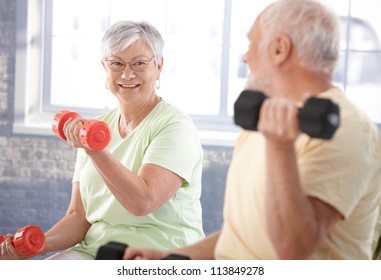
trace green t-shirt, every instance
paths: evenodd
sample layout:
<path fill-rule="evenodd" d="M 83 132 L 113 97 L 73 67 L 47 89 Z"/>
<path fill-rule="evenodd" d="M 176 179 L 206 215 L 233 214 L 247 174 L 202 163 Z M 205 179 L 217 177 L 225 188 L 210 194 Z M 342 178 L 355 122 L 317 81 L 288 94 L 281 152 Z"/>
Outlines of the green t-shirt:
<path fill-rule="evenodd" d="M 156 210 L 145 216 L 135 216 L 129 213 L 114 197 L 107 187 L 83 149 L 79 149 L 73 178 L 73 182 L 79 182 L 83 205 L 86 212 L 86 217 L 91 226 L 83 241 L 77 245 L 76 249 L 94 256 L 100 246 L 110 241 L 116 241 L 126 243 L 131 246 L 165 249 L 185 246 L 196 242 L 204 237 L 202 226 L 202 213 L 200 200 L 203 152 L 192 119 L 175 107 L 162 100 L 124 140 L 119 134 L 118 125 L 120 114 L 119 107 L 97 118 L 109 124 L 112 132 L 112 138 L 107 150 L 132 172 L 136 174 L 142 165 L 148 163 L 159 165 L 177 174 L 185 180 L 182 186 L 169 201 Z"/>

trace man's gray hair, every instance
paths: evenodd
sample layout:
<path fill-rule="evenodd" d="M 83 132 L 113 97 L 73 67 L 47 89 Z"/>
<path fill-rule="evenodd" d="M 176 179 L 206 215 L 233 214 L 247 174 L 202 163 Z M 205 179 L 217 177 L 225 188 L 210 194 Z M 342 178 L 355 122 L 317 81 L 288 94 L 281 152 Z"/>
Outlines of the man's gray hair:
<path fill-rule="evenodd" d="M 339 20 L 337 16 L 321 4 L 312 0 L 279 0 L 269 6 L 262 12 L 258 18 L 263 35 L 263 48 L 267 47 L 270 41 L 274 39 L 277 35 L 285 34 L 290 38 L 295 49 L 299 57 L 301 64 L 309 70 L 331 74 L 333 72 L 339 57 L 340 39 L 340 33 Z"/>
<path fill-rule="evenodd" d="M 161 35 L 155 27 L 150 24 L 146 22 L 120 21 L 110 26 L 106 31 L 103 38 L 101 42 L 101 52 L 102 60 L 106 59 L 110 56 L 123 51 L 136 41 L 140 39 L 144 41 L 152 50 L 154 54 L 156 62 L 159 62 L 163 55 L 163 51 L 164 43 Z"/>

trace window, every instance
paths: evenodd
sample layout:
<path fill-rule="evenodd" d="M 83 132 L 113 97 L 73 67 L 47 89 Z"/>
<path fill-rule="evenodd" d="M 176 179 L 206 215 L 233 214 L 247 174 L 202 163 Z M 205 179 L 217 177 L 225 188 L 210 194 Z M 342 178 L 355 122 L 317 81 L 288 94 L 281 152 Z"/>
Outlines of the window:
<path fill-rule="evenodd" d="M 55 113 L 63 108 L 77 111 L 90 119 L 116 106 L 116 99 L 105 89 L 105 75 L 100 62 L 99 43 L 104 32 L 109 25 L 118 20 L 148 20 L 162 33 L 165 43 L 164 64 L 159 95 L 188 112 L 194 120 L 205 143 L 232 145 L 238 128 L 232 123 L 233 104 L 243 87 L 248 68 L 241 61 L 248 44 L 246 35 L 256 15 L 272 0 L 262 1 L 236 0 L 194 0 L 190 1 L 162 0 L 106 0 L 102 1 L 80 0 L 18 0 L 18 26 L 16 74 L 15 133 L 51 135 L 51 121 Z M 348 96 L 366 112 L 374 122 L 381 123 L 381 60 L 380 33 L 381 19 L 370 12 L 381 8 L 381 3 L 368 0 L 324 1 L 324 3 L 332 8 L 341 16 L 342 36 L 342 47 L 340 60 L 335 75 L 335 82 L 343 88 Z M 207 137 L 216 139 L 211 142 L 206 141 Z"/>

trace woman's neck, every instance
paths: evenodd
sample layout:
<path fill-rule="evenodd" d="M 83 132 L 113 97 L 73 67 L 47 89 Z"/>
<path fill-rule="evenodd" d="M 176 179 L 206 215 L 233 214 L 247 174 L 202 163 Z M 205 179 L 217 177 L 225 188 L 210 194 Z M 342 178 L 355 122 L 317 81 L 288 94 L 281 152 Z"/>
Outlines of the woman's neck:
<path fill-rule="evenodd" d="M 161 100 L 161 98 L 155 94 L 150 99 L 145 102 L 136 104 L 137 103 L 125 104 L 121 104 L 120 107 L 121 114 L 119 120 L 118 126 L 120 135 L 124 138 L 141 123 L 141 122 L 155 107 Z"/>

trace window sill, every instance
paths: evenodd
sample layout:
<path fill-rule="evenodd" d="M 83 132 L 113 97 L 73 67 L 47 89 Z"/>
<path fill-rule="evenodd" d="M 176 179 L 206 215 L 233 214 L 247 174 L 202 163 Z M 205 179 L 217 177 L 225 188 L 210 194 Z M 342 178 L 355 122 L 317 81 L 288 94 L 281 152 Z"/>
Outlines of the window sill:
<path fill-rule="evenodd" d="M 43 120 L 25 121 L 19 120 L 15 120 L 13 127 L 13 133 L 18 135 L 39 136 L 43 137 L 50 136 L 54 136 L 54 133 L 52 132 L 51 121 Z M 234 147 L 236 139 L 238 135 L 238 131 L 222 131 L 202 130 L 198 130 L 198 134 L 202 145 L 212 146 L 229 147 Z"/>

